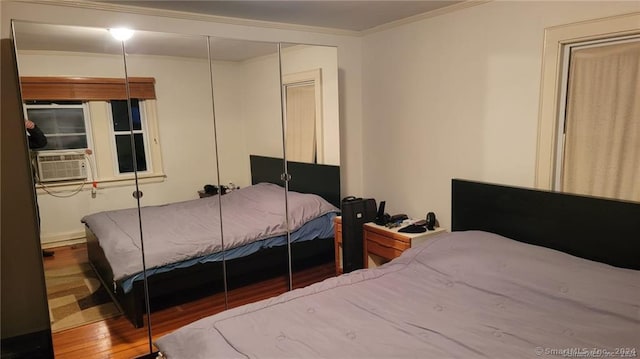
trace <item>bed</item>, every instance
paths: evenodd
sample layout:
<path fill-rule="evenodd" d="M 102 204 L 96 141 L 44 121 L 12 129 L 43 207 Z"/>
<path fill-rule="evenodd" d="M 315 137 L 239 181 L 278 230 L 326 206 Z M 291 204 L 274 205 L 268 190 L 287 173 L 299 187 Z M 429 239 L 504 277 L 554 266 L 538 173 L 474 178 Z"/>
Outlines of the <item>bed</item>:
<path fill-rule="evenodd" d="M 515 357 L 638 357 L 640 339 L 640 204 L 489 184 L 455 179 L 452 183 L 452 230 L 406 251 L 399 257 L 381 267 L 356 271 L 280 295 L 274 298 L 232 309 L 194 322 L 156 340 L 162 356 L 168 358 L 318 358 Z"/>
<path fill-rule="evenodd" d="M 245 283 L 285 274 L 289 264 L 284 261 L 290 248 L 296 253 L 290 266 L 300 269 L 333 261 L 333 219 L 338 211 L 339 199 L 339 168 L 335 166 L 288 162 L 288 172 L 293 175 L 289 183 L 289 226 L 292 235 L 287 235 L 287 225 L 284 221 L 284 190 L 280 176 L 283 166 L 282 159 L 260 156 L 250 156 L 252 185 L 221 196 L 215 196 L 165 205 L 145 207 L 141 210 L 145 248 L 146 271 L 142 272 L 139 225 L 137 219 L 137 208 L 96 213 L 83 218 L 87 239 L 87 250 L 90 263 L 105 286 L 112 289 L 110 295 L 136 328 L 144 325 L 143 317 L 146 312 L 144 279 L 146 275 L 151 309 L 162 308 L 165 302 L 175 303 L 175 298 L 193 298 L 198 292 L 209 293 L 226 289 L 222 273 L 227 272 L 227 282 Z M 223 207 L 224 246 L 220 238 L 219 204 Z"/>

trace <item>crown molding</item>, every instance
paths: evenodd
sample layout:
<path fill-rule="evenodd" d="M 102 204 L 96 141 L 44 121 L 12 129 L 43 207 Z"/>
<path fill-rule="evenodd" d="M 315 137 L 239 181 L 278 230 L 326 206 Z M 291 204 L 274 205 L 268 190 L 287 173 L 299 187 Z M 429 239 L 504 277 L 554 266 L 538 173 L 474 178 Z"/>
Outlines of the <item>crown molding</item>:
<path fill-rule="evenodd" d="M 394 21 L 361 31 L 350 30 L 276 22 L 221 16 L 171 10 L 157 9 L 121 4 L 116 4 L 86 0 L 13 0 L 17 2 L 40 4 L 54 6 L 61 6 L 103 11 L 126 13 L 141 15 L 173 18 L 196 21 L 221 23 L 233 25 L 256 27 L 326 34 L 342 36 L 360 37 L 401 26 L 407 24 L 457 11 L 494 1 L 495 0 L 467 0 L 463 2 Z"/>
<path fill-rule="evenodd" d="M 465 1 L 423 13 L 412 16 L 387 23 L 365 30 L 359 32 L 360 36 L 364 36 L 398 27 L 403 25 L 446 14 L 462 10 L 468 8 L 495 1 L 493 0 L 467 0 Z"/>

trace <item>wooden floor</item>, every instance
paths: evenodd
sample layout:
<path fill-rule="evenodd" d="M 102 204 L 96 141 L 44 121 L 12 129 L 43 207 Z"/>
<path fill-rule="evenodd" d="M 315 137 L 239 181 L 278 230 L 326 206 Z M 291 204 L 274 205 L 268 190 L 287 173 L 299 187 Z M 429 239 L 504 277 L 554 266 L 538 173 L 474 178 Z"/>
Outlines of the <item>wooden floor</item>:
<path fill-rule="evenodd" d="M 122 316 L 52 334 L 56 359 L 93 358 L 133 358 L 147 354 L 157 349 L 149 344 L 147 327 L 136 329 L 124 316 Z M 189 323 L 224 310 L 224 295 L 220 293 L 185 304 L 161 310 L 151 314 L 152 338 L 157 338 Z M 228 295 L 229 308 L 278 295 L 286 290 L 288 279 L 284 277 L 269 280 L 230 291 Z M 67 266 L 75 263 L 88 262 L 85 244 L 67 247 L 57 248 L 54 257 L 44 259 L 45 270 Z M 330 263 L 302 271 L 294 275 L 294 287 L 303 287 L 335 275 L 335 265 Z"/>

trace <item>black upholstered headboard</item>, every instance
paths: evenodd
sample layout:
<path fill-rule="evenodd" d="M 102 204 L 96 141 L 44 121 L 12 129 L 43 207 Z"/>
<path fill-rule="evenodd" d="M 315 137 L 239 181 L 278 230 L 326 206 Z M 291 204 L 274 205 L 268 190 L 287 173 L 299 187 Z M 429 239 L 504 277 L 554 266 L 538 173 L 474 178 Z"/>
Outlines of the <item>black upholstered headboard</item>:
<path fill-rule="evenodd" d="M 559 250 L 576 256 L 625 268 L 640 269 L 640 203 L 614 200 L 490 184 L 457 179 L 452 179 L 452 231 L 479 230 L 495 233 L 515 240 Z"/>
<path fill-rule="evenodd" d="M 317 194 L 338 208 L 340 208 L 340 166 L 304 163 L 288 161 L 287 162 L 288 173 L 292 176 L 289 182 L 289 190 L 297 192 Z M 281 175 L 284 171 L 283 159 L 263 156 L 250 155 L 250 164 L 251 168 L 252 184 L 263 182 L 274 183 L 284 187 Z"/>

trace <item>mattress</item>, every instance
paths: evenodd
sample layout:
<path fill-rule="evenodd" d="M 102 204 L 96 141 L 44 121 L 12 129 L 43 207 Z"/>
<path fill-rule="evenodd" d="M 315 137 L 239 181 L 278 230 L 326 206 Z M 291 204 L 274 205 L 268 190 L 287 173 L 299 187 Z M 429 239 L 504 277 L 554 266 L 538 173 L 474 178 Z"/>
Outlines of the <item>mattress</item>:
<path fill-rule="evenodd" d="M 339 210 L 317 195 L 289 192 L 287 196 L 289 211 L 288 224 L 285 214 L 285 202 L 284 189 L 274 184 L 262 183 L 233 191 L 223 196 L 215 196 L 159 206 L 142 207 L 140 213 L 145 251 L 145 259 L 148 270 L 158 270 L 162 267 L 188 266 L 190 260 L 205 261 L 220 260 L 223 247 L 226 259 L 249 254 L 265 247 L 286 244 L 287 231 L 301 234 L 292 237 L 297 239 L 330 233 L 331 223 L 327 216 L 335 213 Z M 114 280 L 124 280 L 142 273 L 140 225 L 136 208 L 102 212 L 83 217 L 82 221 L 96 236 L 112 269 Z M 221 212 L 224 225 L 222 233 L 220 217 Z M 315 221 L 307 227 L 302 227 L 311 221 Z M 324 226 L 319 230 L 311 231 L 319 226 Z"/>
<path fill-rule="evenodd" d="M 634 270 L 618 268 L 572 256 L 561 252 L 516 241 L 487 232 L 470 231 L 439 234 L 423 244 L 407 250 L 401 256 L 381 267 L 357 271 L 337 277 L 263 301 L 232 309 L 197 321 L 158 339 L 155 344 L 169 359 L 186 358 L 394 358 L 440 357 L 537 358 L 545 355 L 576 356 L 590 350 L 606 353 L 634 353 L 640 342 L 640 273 Z"/>

